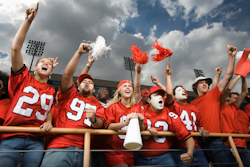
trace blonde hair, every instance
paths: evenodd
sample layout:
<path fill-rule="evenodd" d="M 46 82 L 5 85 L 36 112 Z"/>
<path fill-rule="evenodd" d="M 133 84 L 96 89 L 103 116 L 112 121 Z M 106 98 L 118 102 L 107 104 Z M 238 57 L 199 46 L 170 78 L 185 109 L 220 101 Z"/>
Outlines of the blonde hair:
<path fill-rule="evenodd" d="M 119 103 L 117 102 L 121 101 L 122 98 L 120 92 L 121 87 L 119 87 L 114 94 L 114 95 L 113 99 L 109 100 L 108 103 L 108 107 L 115 103 Z M 135 104 L 135 100 L 134 93 L 132 90 L 132 94 L 130 98 L 130 105 L 134 105 Z M 133 88 L 132 89 L 133 91 Z"/>

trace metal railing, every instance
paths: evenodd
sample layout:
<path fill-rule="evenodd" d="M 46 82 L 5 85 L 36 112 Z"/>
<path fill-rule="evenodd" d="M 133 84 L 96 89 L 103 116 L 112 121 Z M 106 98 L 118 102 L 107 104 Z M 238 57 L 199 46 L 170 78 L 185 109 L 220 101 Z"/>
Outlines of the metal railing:
<path fill-rule="evenodd" d="M 48 132 L 47 132 L 43 130 L 38 127 L 28 127 L 8 126 L 0 126 L 0 132 L 3 133 L 26 132 L 24 133 L 46 133 L 67 134 L 83 134 L 85 135 L 84 144 L 84 154 L 83 161 L 84 159 L 83 166 L 85 167 L 89 167 L 90 153 L 90 148 L 91 134 L 96 135 L 125 135 L 127 131 L 123 130 L 115 131 L 111 130 L 101 129 L 86 129 L 66 128 L 53 128 Z M 246 134 L 216 133 L 211 133 L 210 132 L 209 137 L 228 137 L 228 140 L 232 149 L 233 149 L 234 155 L 239 167 L 244 167 L 244 166 L 241 159 L 237 149 L 233 140 L 233 138 L 250 138 L 250 134 Z M 158 134 L 160 136 L 174 136 L 176 135 L 172 132 L 167 131 L 159 131 Z M 141 135 L 150 135 L 151 137 L 151 133 L 148 131 L 143 131 L 142 130 Z M 200 133 L 196 132 L 191 132 L 191 135 L 195 137 L 195 136 L 200 137 Z"/>

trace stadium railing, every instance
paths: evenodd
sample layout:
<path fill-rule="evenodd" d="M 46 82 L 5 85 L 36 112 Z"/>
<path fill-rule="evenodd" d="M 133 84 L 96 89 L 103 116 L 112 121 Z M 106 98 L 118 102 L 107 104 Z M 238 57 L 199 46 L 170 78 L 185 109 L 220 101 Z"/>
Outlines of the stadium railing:
<path fill-rule="evenodd" d="M 11 133 L 16 132 L 37 133 L 46 133 L 67 134 L 83 134 L 85 135 L 84 144 L 84 161 L 83 166 L 85 167 L 89 167 L 90 161 L 90 150 L 91 134 L 96 135 L 125 135 L 127 131 L 123 130 L 115 131 L 111 130 L 101 129 L 86 129 L 66 128 L 53 128 L 48 132 L 44 131 L 38 127 L 28 127 L 8 126 L 0 126 L 0 133 Z M 250 134 L 246 134 L 216 133 L 211 133 L 210 132 L 209 137 L 228 137 L 228 140 L 232 149 L 233 149 L 234 155 L 239 167 L 244 167 L 244 166 L 241 159 L 237 149 L 233 140 L 233 138 L 250 138 Z M 174 136 L 176 135 L 172 132 L 166 131 L 159 131 L 158 134 L 160 136 Z M 142 130 L 141 135 L 150 135 L 152 134 L 148 131 L 143 131 Z M 200 136 L 200 133 L 196 132 L 191 132 L 192 137 L 193 136 Z"/>

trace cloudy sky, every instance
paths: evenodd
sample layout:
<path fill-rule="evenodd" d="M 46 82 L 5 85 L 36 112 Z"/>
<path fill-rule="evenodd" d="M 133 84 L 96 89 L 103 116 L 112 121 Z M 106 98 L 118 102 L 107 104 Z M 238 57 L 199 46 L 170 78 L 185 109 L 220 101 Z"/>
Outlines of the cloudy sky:
<path fill-rule="evenodd" d="M 150 59 L 149 63 L 142 67 L 141 83 L 145 85 L 153 85 L 150 78 L 151 75 L 158 77 L 161 82 L 165 84 L 165 77 L 162 70 L 167 66 L 168 58 L 161 62 L 155 63 L 151 61 L 151 54 L 156 51 L 151 48 L 156 38 L 162 43 L 164 47 L 172 50 L 173 54 L 171 58 L 172 79 L 174 85 L 180 84 L 184 86 L 187 90 L 191 90 L 191 86 L 195 78 L 194 68 L 203 70 L 204 74 L 208 77 L 214 77 L 216 67 L 222 66 L 224 70 L 221 77 L 224 76 L 227 64 L 228 57 L 226 45 L 229 44 L 237 47 L 239 51 L 245 48 L 250 48 L 250 13 L 249 8 L 250 4 L 249 0 L 139 0 L 71 0 L 59 1 L 39 0 L 40 5 L 38 13 L 29 30 L 24 44 L 22 50 L 25 64 L 29 67 L 31 62 L 32 57 L 27 55 L 25 52 L 29 39 L 42 41 L 46 43 L 43 57 L 59 57 L 60 64 L 52 72 L 56 74 L 62 74 L 65 67 L 77 49 L 82 40 L 95 41 L 98 36 L 102 36 L 106 39 L 106 43 L 112 47 L 106 57 L 104 56 L 95 61 L 89 73 L 95 78 L 104 80 L 119 81 L 125 79 L 131 80 L 130 71 L 126 71 L 124 67 L 124 56 L 131 57 L 130 48 L 132 44 L 137 45 L 143 52 L 147 52 Z M 0 0 L 0 64 L 1 70 L 10 73 L 11 64 L 10 59 L 10 49 L 14 36 L 24 19 L 26 8 L 36 6 L 35 0 Z M 88 55 L 86 54 L 81 58 L 74 75 L 78 76 L 86 65 Z M 234 90 L 240 92 L 242 84 L 238 84 Z M 248 76 L 247 82 L 250 88 L 250 80 Z M 34 63 L 37 61 L 36 57 Z"/>

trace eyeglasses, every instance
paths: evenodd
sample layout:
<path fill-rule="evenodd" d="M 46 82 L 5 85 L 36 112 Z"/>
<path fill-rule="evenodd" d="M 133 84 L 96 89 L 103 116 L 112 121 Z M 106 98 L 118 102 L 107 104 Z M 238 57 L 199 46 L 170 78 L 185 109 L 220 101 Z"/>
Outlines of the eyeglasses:
<path fill-rule="evenodd" d="M 0 85 L 0 89 L 3 89 L 3 85 L 1 83 Z"/>

